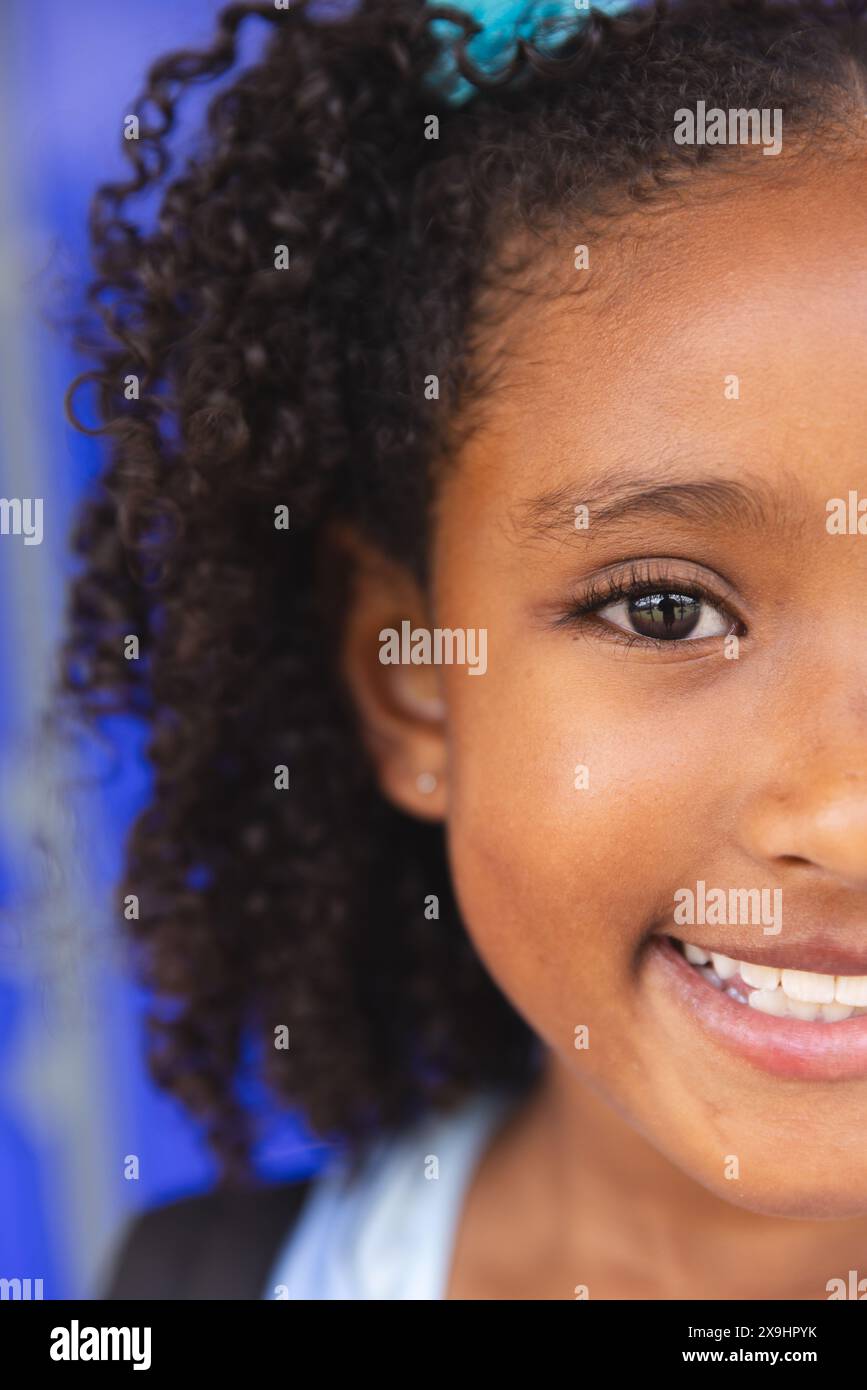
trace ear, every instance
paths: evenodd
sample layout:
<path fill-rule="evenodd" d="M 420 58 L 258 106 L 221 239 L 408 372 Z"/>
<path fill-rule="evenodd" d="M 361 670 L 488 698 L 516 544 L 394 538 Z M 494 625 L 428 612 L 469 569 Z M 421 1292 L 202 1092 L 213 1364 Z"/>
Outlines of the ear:
<path fill-rule="evenodd" d="M 410 629 L 431 626 L 427 602 L 418 582 L 407 570 L 361 538 L 351 527 L 332 527 L 327 543 L 342 553 L 348 576 L 339 665 L 358 714 L 364 743 L 373 760 L 382 793 L 399 808 L 422 819 L 442 820 L 447 806 L 445 712 L 439 667 L 382 660 L 394 654 L 402 623 L 409 622 Z"/>

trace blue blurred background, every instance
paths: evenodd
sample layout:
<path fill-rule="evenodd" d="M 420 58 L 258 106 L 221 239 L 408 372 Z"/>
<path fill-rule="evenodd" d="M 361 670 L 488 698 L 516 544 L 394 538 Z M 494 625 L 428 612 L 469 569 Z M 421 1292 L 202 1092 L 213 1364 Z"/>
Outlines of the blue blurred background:
<path fill-rule="evenodd" d="M 123 172 L 120 131 L 152 58 L 170 49 L 208 44 L 219 0 L 3 0 L 0 4 L 0 497 L 43 498 L 44 540 L 27 546 L 21 536 L 0 536 L 0 989 L 0 1278 L 43 1279 L 44 1298 L 93 1296 L 122 1227 L 134 1209 L 210 1186 L 215 1174 L 200 1135 L 175 1104 L 153 1090 L 143 1066 L 143 996 L 134 984 L 110 914 L 110 892 L 119 870 L 125 829 L 148 790 L 139 729 L 114 725 L 111 743 L 71 744 L 63 756 L 43 742 L 38 721 L 51 692 L 69 563 L 66 546 L 76 502 L 101 464 L 101 445 L 71 429 L 63 415 L 63 393 L 80 366 L 61 323 L 80 307 L 89 265 L 85 230 L 88 201 L 95 183 Z M 259 1169 L 269 1180 L 313 1171 L 326 1157 L 296 1119 L 274 1112 L 262 1097 L 250 1097 L 260 1117 Z M 194 129 L 208 93 L 193 93 L 184 108 L 181 141 Z M 244 63 L 253 57 L 264 32 L 258 21 L 245 41 Z M 139 1177 L 125 1177 L 126 1156 L 139 1156 Z"/>

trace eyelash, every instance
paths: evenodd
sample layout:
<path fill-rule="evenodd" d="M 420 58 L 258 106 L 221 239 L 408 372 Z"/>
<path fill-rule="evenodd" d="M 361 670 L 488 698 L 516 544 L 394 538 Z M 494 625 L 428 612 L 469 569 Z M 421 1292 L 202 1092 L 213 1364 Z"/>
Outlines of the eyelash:
<path fill-rule="evenodd" d="M 742 636 L 747 630 L 725 601 L 697 578 L 685 581 L 653 571 L 652 567 L 633 564 L 626 575 L 617 579 L 595 578 L 590 580 L 580 600 L 572 603 L 559 621 L 562 626 L 578 626 L 598 614 L 600 610 L 620 601 L 636 599 L 651 594 L 679 594 L 696 599 L 731 621 L 731 632 Z M 704 639 L 676 638 L 665 640 L 626 631 L 603 620 L 597 623 L 598 632 L 607 640 L 623 644 L 628 648 L 637 645 L 644 648 L 671 648 L 700 645 Z"/>

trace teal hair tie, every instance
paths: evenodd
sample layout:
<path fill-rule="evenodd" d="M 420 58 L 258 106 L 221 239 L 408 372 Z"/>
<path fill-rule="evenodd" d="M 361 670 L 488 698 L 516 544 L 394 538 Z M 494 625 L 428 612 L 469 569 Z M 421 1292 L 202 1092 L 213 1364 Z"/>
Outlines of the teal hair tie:
<path fill-rule="evenodd" d="M 486 76 L 495 76 L 506 69 L 514 56 L 518 39 L 530 40 L 543 51 L 548 52 L 580 30 L 589 17 L 592 9 L 613 16 L 633 8 L 637 0 L 592 0 L 592 4 L 575 0 L 439 0 L 440 4 L 460 11 L 483 28 L 465 44 L 465 53 L 476 68 Z M 443 44 L 443 51 L 430 76 L 439 93 L 453 106 L 461 105 L 479 90 L 458 72 L 452 45 L 461 33 L 460 26 L 446 18 L 431 21 L 431 31 Z"/>

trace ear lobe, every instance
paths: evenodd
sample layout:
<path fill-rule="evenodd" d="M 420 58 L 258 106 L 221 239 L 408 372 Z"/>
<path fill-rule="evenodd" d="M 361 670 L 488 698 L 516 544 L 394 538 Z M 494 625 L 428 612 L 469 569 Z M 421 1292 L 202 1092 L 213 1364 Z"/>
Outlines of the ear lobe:
<path fill-rule="evenodd" d="M 406 619 L 415 627 L 429 625 L 426 600 L 416 579 L 404 568 L 343 527 L 336 541 L 351 566 L 341 643 L 341 669 L 358 716 L 362 739 L 372 758 L 382 793 L 402 810 L 423 819 L 441 820 L 446 811 L 446 708 L 441 689 L 438 668 L 433 665 L 390 664 L 381 660 L 388 630 L 398 630 Z"/>

